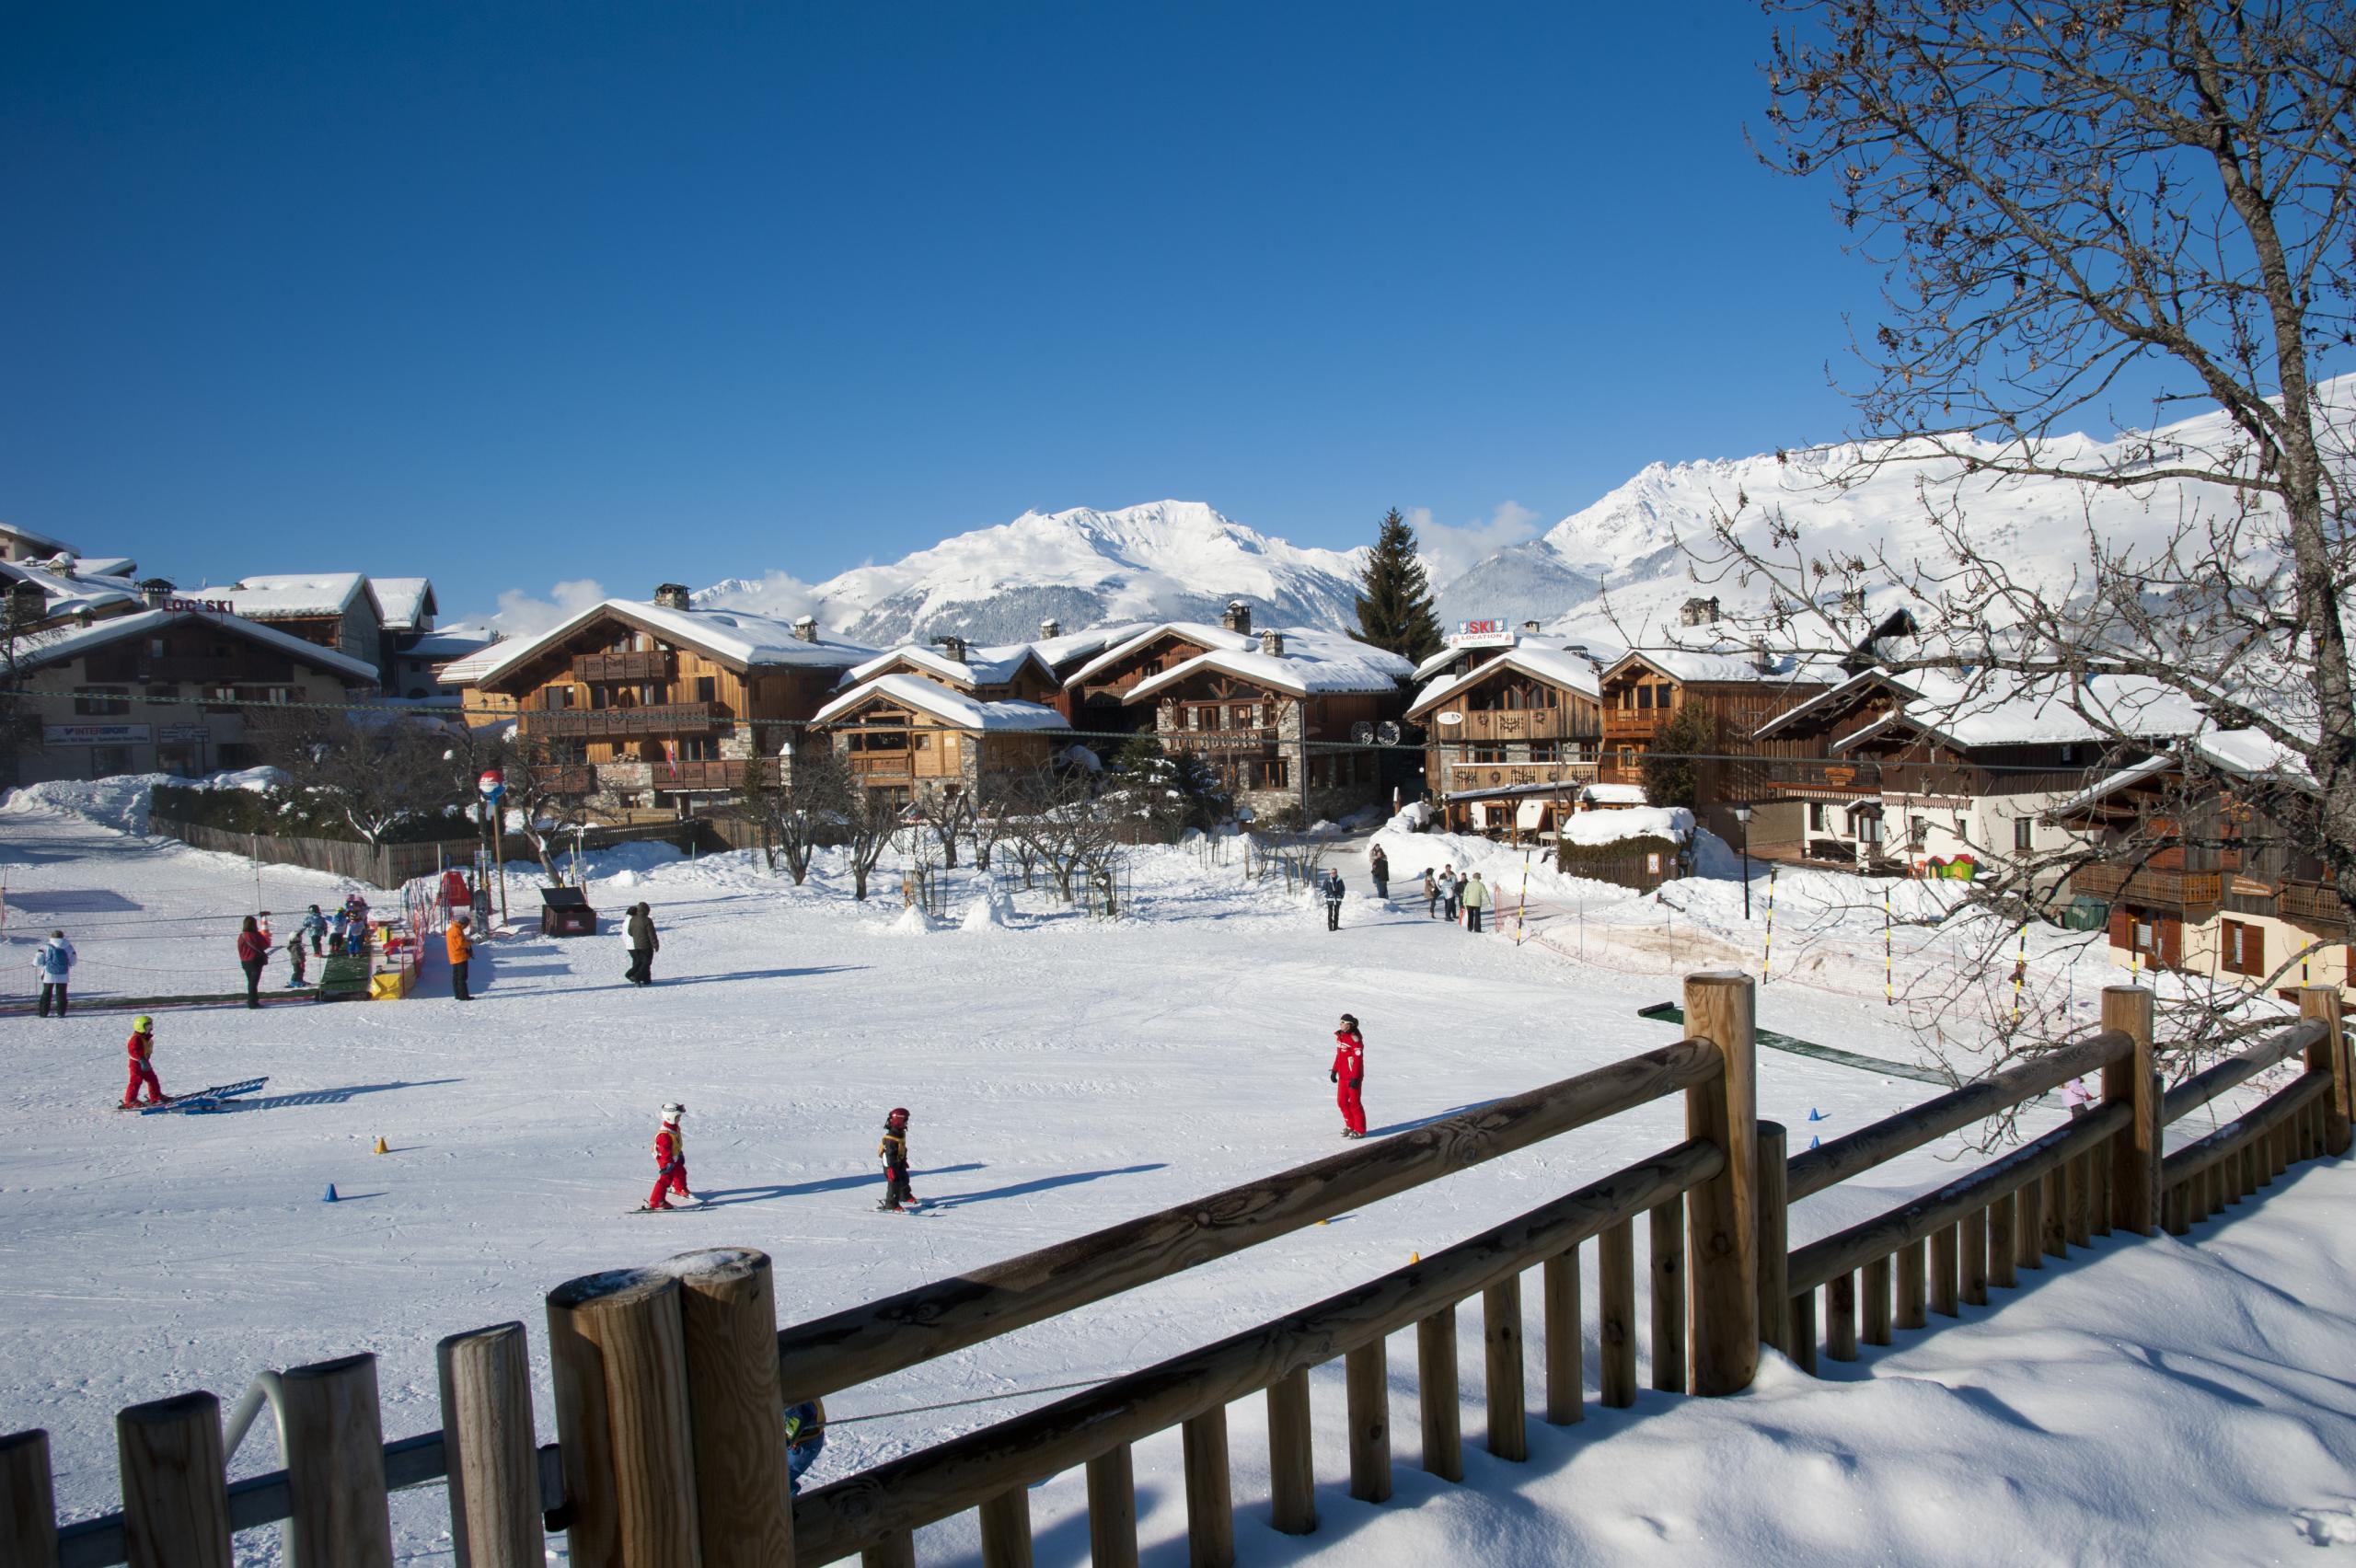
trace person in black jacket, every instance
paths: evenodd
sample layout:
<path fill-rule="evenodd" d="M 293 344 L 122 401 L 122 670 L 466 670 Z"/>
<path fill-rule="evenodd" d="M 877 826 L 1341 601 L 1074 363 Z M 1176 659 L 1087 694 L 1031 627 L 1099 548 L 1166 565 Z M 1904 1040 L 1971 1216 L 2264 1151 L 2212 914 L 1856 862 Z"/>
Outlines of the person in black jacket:
<path fill-rule="evenodd" d="M 652 920 L 650 905 L 641 902 L 631 907 L 626 926 L 628 942 L 631 952 L 631 962 L 625 977 L 631 983 L 641 986 L 653 984 L 651 969 L 654 954 L 661 946 Z"/>

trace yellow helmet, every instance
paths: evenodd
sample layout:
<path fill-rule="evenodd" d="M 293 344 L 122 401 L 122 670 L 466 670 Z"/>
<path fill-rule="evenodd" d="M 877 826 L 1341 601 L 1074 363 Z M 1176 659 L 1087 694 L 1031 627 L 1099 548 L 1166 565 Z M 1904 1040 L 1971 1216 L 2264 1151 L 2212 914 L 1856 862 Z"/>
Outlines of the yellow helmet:
<path fill-rule="evenodd" d="M 139 1015 L 134 1020 L 134 1031 L 141 1032 L 147 1032 L 153 1030 L 153 1019 L 147 1015 Z"/>

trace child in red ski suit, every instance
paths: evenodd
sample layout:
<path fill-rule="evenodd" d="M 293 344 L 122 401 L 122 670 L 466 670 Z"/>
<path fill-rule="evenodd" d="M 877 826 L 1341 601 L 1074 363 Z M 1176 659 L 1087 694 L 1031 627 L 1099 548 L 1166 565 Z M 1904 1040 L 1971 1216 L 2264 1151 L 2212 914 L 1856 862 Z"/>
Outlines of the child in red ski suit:
<path fill-rule="evenodd" d="M 887 1184 L 885 1195 L 878 1205 L 879 1209 L 895 1213 L 906 1205 L 912 1208 L 918 1204 L 910 1188 L 907 1134 L 910 1113 L 906 1108 L 894 1108 L 889 1113 L 876 1154 L 884 1162 Z"/>
<path fill-rule="evenodd" d="M 1345 1013 L 1340 1018 L 1341 1026 L 1334 1034 L 1338 1044 L 1328 1078 L 1337 1086 L 1337 1101 L 1345 1124 L 1344 1136 L 1353 1139 L 1365 1136 L 1366 1124 L 1360 1096 L 1364 1070 L 1363 1064 L 1364 1044 L 1355 1016 Z"/>
<path fill-rule="evenodd" d="M 160 1106 L 167 1101 L 151 1065 L 153 1043 L 153 1020 L 145 1014 L 134 1019 L 134 1029 L 127 1043 L 129 1075 L 121 1107 L 128 1110 L 136 1104 L 143 1084 L 149 1097 L 147 1103 Z"/>
<path fill-rule="evenodd" d="M 673 1102 L 664 1106 L 662 1124 L 653 1143 L 653 1152 L 659 1173 L 645 1205 L 650 1209 L 664 1209 L 671 1206 L 666 1198 L 666 1192 L 675 1189 L 683 1199 L 692 1199 L 687 1179 L 683 1136 L 679 1124 L 685 1109 L 683 1104 Z"/>

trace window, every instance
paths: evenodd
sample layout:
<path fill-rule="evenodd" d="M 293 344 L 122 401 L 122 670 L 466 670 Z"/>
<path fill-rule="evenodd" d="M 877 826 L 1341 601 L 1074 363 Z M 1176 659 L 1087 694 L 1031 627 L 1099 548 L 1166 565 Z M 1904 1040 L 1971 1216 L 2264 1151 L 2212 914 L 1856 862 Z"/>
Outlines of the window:
<path fill-rule="evenodd" d="M 718 741 L 714 736 L 687 737 L 676 743 L 679 760 L 715 761 L 720 756 Z"/>
<path fill-rule="evenodd" d="M 150 657 L 161 659 L 167 655 L 167 640 L 162 638 L 149 639 L 148 649 Z"/>
<path fill-rule="evenodd" d="M 1807 809 L 1807 827 L 1810 832 L 1821 833 L 1827 831 L 1827 806 L 1822 802 L 1810 802 Z"/>
<path fill-rule="evenodd" d="M 2266 971 L 2263 928 L 2246 923 L 2225 919 L 2220 923 L 2221 967 L 2229 972 L 2245 975 L 2262 975 Z"/>
<path fill-rule="evenodd" d="M 695 677 L 695 698 L 697 702 L 710 704 L 717 701 L 717 682 L 714 676 L 706 675 Z"/>
<path fill-rule="evenodd" d="M 544 688 L 543 698 L 544 709 L 549 711 L 561 711 L 572 706 L 573 688 L 569 686 L 551 686 Z M 487 836 L 490 831 L 487 825 L 483 830 Z"/>
<path fill-rule="evenodd" d="M 74 698 L 74 712 L 78 716 L 109 716 L 127 713 L 130 708 L 128 688 L 106 687 L 84 687 L 76 690 Z"/>
<path fill-rule="evenodd" d="M 1920 853 L 1927 847 L 1928 820 L 1918 816 L 1908 818 L 1908 839 L 1910 851 Z"/>
<path fill-rule="evenodd" d="M 2034 850 L 2034 819 L 2024 816 L 2014 819 L 2014 850 L 2018 853 L 2027 853 Z"/>
<path fill-rule="evenodd" d="M 1640 709 L 1650 710 L 1653 707 L 1653 689 L 1650 684 L 1639 686 L 1636 689 L 1636 705 Z"/>
<path fill-rule="evenodd" d="M 1877 809 L 1853 813 L 1855 835 L 1860 840 L 1870 846 L 1879 847 L 1883 840 L 1883 815 Z"/>

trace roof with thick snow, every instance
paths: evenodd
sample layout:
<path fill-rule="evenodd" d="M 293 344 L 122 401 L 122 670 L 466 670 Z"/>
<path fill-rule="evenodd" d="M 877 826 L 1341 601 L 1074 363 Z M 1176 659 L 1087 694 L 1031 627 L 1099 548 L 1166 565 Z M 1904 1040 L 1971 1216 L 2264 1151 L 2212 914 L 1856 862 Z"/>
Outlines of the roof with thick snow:
<path fill-rule="evenodd" d="M 367 579 L 380 606 L 384 628 L 398 631 L 412 631 L 429 628 L 437 610 L 430 579 L 420 577 L 371 577 Z"/>
<path fill-rule="evenodd" d="M 2050 817 L 2073 813 L 2130 788 L 2184 767 L 2188 755 L 2224 774 L 2242 778 L 2268 777 L 2310 786 L 2313 777 L 2304 759 L 2261 732 L 2253 730 L 2225 731 L 2204 730 L 2188 737 L 2174 748 L 2113 773 L 2085 790 L 2057 803 L 2046 813 Z"/>
<path fill-rule="evenodd" d="M 14 583 L 27 583 L 40 590 L 44 599 L 44 617 L 64 617 L 83 614 L 116 614 L 143 602 L 135 584 L 124 578 L 86 571 L 77 561 L 74 571 L 59 571 L 55 562 L 0 561 L 0 579 Z"/>
<path fill-rule="evenodd" d="M 138 571 L 134 558 L 72 558 L 74 575 L 85 577 L 118 577 L 131 580 Z"/>
<path fill-rule="evenodd" d="M 67 543 L 16 525 L 0 523 L 0 535 L 15 539 L 23 545 L 38 550 L 45 550 L 52 554 L 79 555 L 78 549 Z"/>
<path fill-rule="evenodd" d="M 358 683 L 375 684 L 378 671 L 368 663 L 242 617 L 190 609 L 155 609 L 98 621 L 89 626 L 33 634 L 19 645 L 16 659 L 20 667 L 29 668 L 58 662 L 121 640 L 148 634 L 167 626 L 191 620 L 227 631 Z"/>
<path fill-rule="evenodd" d="M 1055 680 L 1054 666 L 1037 654 L 1034 644 L 1016 643 L 984 647 L 969 647 L 962 663 L 931 647 L 914 643 L 896 648 L 852 668 L 846 676 L 847 685 L 864 682 L 903 663 L 958 686 L 1003 685 L 1012 681 L 1026 662 L 1036 662 L 1044 676 Z"/>
<path fill-rule="evenodd" d="M 1599 670 L 1595 663 L 1585 656 L 1531 644 L 1505 651 L 1461 676 L 1436 683 L 1419 694 L 1406 712 L 1409 719 L 1467 690 L 1503 669 L 1513 669 L 1540 681 L 1595 698 L 1600 696 Z"/>
<path fill-rule="evenodd" d="M 1126 639 L 1110 646 L 1072 673 L 1066 680 L 1066 686 L 1077 685 L 1147 648 L 1164 636 L 1174 636 L 1207 649 L 1240 651 L 1258 646 L 1257 635 L 1236 632 L 1207 622 L 1170 621 L 1143 626 Z"/>
<path fill-rule="evenodd" d="M 494 637 L 472 651 L 439 666 L 435 672 L 438 679 L 445 684 L 465 686 L 479 685 L 484 672 L 503 663 L 512 640 Z"/>
<path fill-rule="evenodd" d="M 250 619 L 306 618 L 341 616 L 362 595 L 369 596 L 371 612 L 383 618 L 365 575 L 349 572 L 319 574 L 270 574 L 246 577 L 227 587 L 207 586 L 190 591 L 190 596 L 230 604 L 237 616 Z"/>
<path fill-rule="evenodd" d="M 1060 713 L 1043 705 L 1019 700 L 980 701 L 921 676 L 904 674 L 886 674 L 874 678 L 833 699 L 813 716 L 812 723 L 827 723 L 876 698 L 885 698 L 930 715 L 953 727 L 980 732 L 1013 732 L 1068 729 L 1068 723 Z"/>
<path fill-rule="evenodd" d="M 2205 728 L 2205 715 L 2189 697 L 2151 676 L 2098 674 L 2080 679 L 2062 674 L 2027 674 L 2006 672 L 1913 671 L 1890 680 L 1894 690 L 1912 692 L 1894 713 L 1831 742 L 1834 752 L 1849 748 L 1900 725 L 1936 737 L 1960 749 L 2043 744 L 2114 744 L 2124 738 L 2163 743 L 2191 735 Z"/>
<path fill-rule="evenodd" d="M 1341 634 L 1303 628 L 1277 628 L 1286 651 L 1280 654 L 1264 653 L 1258 634 L 1248 639 L 1249 649 L 1217 647 L 1138 683 L 1123 695 L 1124 705 L 1136 703 L 1196 674 L 1214 670 L 1299 696 L 1392 691 L 1413 674 L 1413 666 L 1403 657 Z M 1221 632 L 1223 639 L 1236 639 L 1240 634 Z"/>
<path fill-rule="evenodd" d="M 1710 647 L 1650 647 L 1628 651 L 1603 673 L 1607 680 L 1635 662 L 1680 683 L 1808 685 L 1835 683 L 1845 675 L 1836 657 L 1824 653 L 1786 651 L 1727 643 Z"/>
<path fill-rule="evenodd" d="M 1149 628 L 1149 623 L 1132 622 L 1097 628 L 1035 640 L 1030 646 L 1051 667 L 1058 667 L 1077 659 L 1090 659 L 1114 644 L 1129 640 Z"/>
<path fill-rule="evenodd" d="M 1624 650 L 1616 645 L 1604 645 L 1611 657 L 1597 656 L 1597 640 L 1565 632 L 1512 633 L 1510 642 L 1481 647 L 1447 646 L 1417 663 L 1412 679 L 1418 684 L 1429 681 L 1453 663 L 1468 656 L 1475 658 L 1504 652 L 1510 649 L 1537 649 L 1569 652 L 1587 656 L 1600 668 L 1612 663 Z"/>
<path fill-rule="evenodd" d="M 477 686 L 487 686 L 604 616 L 612 615 L 737 667 L 847 669 L 873 659 L 877 650 L 819 633 L 815 641 L 800 639 L 790 623 L 748 612 L 702 608 L 678 610 L 645 601 L 608 598 L 534 638 L 511 638 L 477 660 L 461 661 L 444 675 Z"/>

